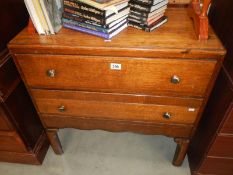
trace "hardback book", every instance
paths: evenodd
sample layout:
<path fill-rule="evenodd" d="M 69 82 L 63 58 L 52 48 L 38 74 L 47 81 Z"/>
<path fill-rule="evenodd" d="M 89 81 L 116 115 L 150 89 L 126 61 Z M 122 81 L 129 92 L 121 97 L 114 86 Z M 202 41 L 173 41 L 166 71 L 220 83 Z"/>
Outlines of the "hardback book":
<path fill-rule="evenodd" d="M 148 18 L 156 14 L 162 12 L 160 11 L 165 11 L 167 9 L 167 5 L 164 6 L 151 12 L 147 12 L 136 10 L 138 9 L 132 9 L 131 7 L 130 12 L 130 14 L 135 15 L 139 17 L 146 18 Z"/>
<path fill-rule="evenodd" d="M 45 34 L 45 31 L 37 14 L 33 3 L 31 0 L 24 0 L 26 8 L 27 8 L 29 14 L 33 24 L 35 28 L 39 35 L 40 34 Z"/>
<path fill-rule="evenodd" d="M 76 0 L 64 0 L 64 5 L 70 6 L 85 12 L 90 12 L 96 15 L 98 15 L 104 18 L 105 18 L 115 13 L 111 10 L 101 10 L 92 6 Z M 123 3 L 116 5 L 115 6 L 115 7 L 117 10 L 118 11 L 128 6 L 128 2 L 123 2 Z"/>
<path fill-rule="evenodd" d="M 101 32 L 100 32 L 93 30 L 89 29 L 74 25 L 66 23 L 63 23 L 63 26 L 66 28 L 72 29 L 78 31 L 89 34 L 101 37 L 106 39 L 110 39 L 114 36 L 121 32 L 123 30 L 128 26 L 128 22 L 125 22 L 125 23 L 120 26 L 120 27 L 108 34 Z"/>
<path fill-rule="evenodd" d="M 154 19 L 159 17 L 160 15 L 160 17 L 164 15 L 165 11 L 166 10 L 164 10 L 160 12 L 153 15 L 154 16 L 149 17 L 145 18 L 147 17 L 143 17 L 136 15 L 135 15 L 131 13 L 130 13 L 129 17 L 138 21 L 141 21 L 143 23 L 149 22 L 154 20 Z"/>
<path fill-rule="evenodd" d="M 106 18 L 103 18 L 99 16 L 92 13 L 80 11 L 80 10 L 73 7 L 72 7 L 65 5 L 64 8 L 64 12 L 69 13 L 80 16 L 81 17 L 85 19 L 93 21 L 97 23 L 98 24 L 102 25 L 106 25 L 116 20 L 117 20 L 117 19 L 129 14 L 130 8 L 128 6 L 120 10 L 117 14 L 113 14 Z"/>
<path fill-rule="evenodd" d="M 164 0 L 159 3 L 152 6 L 144 5 L 133 2 L 129 2 L 129 4 L 132 10 L 137 11 L 137 10 L 143 12 L 151 12 L 155 10 L 157 10 L 162 7 L 168 4 L 168 0 Z"/>
<path fill-rule="evenodd" d="M 49 27 L 51 34 L 55 34 L 56 33 L 60 30 L 62 26 L 61 19 L 63 9 L 61 0 L 40 0 L 41 7 Z"/>
<path fill-rule="evenodd" d="M 127 22 L 127 19 L 125 19 L 116 24 L 110 28 L 105 28 L 101 26 L 98 26 L 86 23 L 79 22 L 71 20 L 64 18 L 62 19 L 63 23 L 65 23 L 81 27 L 89 29 L 100 32 L 106 33 L 108 34 L 117 29 L 123 24 Z"/>
<path fill-rule="evenodd" d="M 110 1 L 112 0 L 92 0 L 92 1 L 100 3 L 105 3 Z"/>
<path fill-rule="evenodd" d="M 164 16 L 164 13 L 163 13 L 156 15 L 151 17 L 150 19 L 149 17 L 145 24 L 148 25 L 150 25 Z"/>
<path fill-rule="evenodd" d="M 168 17 L 164 16 L 163 17 L 153 23 L 148 26 L 149 25 L 143 25 L 139 23 L 131 21 L 130 21 L 128 25 L 135 28 L 140 29 L 145 31 L 150 32 L 156 29 L 162 25 L 167 22 L 167 18 Z"/>
<path fill-rule="evenodd" d="M 91 5 L 93 7 L 97 8 L 101 10 L 109 10 L 113 11 L 117 13 L 117 9 L 115 7 L 116 5 L 121 4 L 125 2 L 127 2 L 130 0 L 112 0 L 104 2 L 98 2 L 98 0 L 75 0 L 81 2 L 82 2 L 86 4 Z"/>
<path fill-rule="evenodd" d="M 164 16 L 164 13 L 162 13 L 157 15 L 154 17 L 153 15 L 153 18 L 150 18 L 145 21 L 139 20 L 131 16 L 129 16 L 128 20 L 131 21 L 139 23 L 143 25 L 150 25 L 161 18 L 162 17 Z"/>
<path fill-rule="evenodd" d="M 35 10 L 40 22 L 41 22 L 41 24 L 44 30 L 46 35 L 51 33 L 50 32 L 50 31 L 46 20 L 42 10 L 41 6 L 39 2 L 39 0 L 32 0 L 32 2 L 35 8 Z"/>
<path fill-rule="evenodd" d="M 89 24 L 100 27 L 107 29 L 108 29 L 114 26 L 115 25 L 128 17 L 128 15 L 123 16 L 120 18 L 119 18 L 116 20 L 108 24 L 104 25 L 102 25 L 94 21 L 83 18 L 80 16 L 69 13 L 64 12 L 63 14 L 63 18 L 64 18 L 75 21 L 83 23 Z"/>
<path fill-rule="evenodd" d="M 146 5 L 150 5 L 151 6 L 159 3 L 163 1 L 164 0 L 130 0 L 130 2 L 135 2 L 139 4 Z"/>

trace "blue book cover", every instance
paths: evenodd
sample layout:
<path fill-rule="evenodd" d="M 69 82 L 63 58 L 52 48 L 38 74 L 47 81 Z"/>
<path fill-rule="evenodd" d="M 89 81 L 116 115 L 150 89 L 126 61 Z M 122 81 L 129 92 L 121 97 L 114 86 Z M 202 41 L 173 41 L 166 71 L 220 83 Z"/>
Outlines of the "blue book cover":
<path fill-rule="evenodd" d="M 107 39 L 110 39 L 110 35 L 105 33 L 96 31 L 89 29 L 81 27 L 66 23 L 63 23 L 63 26 L 67 28 L 75 30 L 86 33 L 97 36 Z"/>
<path fill-rule="evenodd" d="M 72 29 L 78 31 L 86 33 L 97 36 L 101 37 L 105 39 L 109 39 L 116 35 L 121 31 L 127 27 L 128 25 L 128 23 L 126 22 L 123 24 L 117 29 L 111 33 L 109 33 L 109 34 L 93 30 L 89 29 L 74 25 L 67 23 L 63 23 L 63 26 L 66 28 Z"/>

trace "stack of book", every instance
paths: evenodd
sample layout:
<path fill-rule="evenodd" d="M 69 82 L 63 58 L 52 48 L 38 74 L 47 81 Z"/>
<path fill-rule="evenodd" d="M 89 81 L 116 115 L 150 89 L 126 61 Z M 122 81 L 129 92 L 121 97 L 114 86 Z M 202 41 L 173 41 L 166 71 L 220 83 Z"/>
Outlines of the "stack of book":
<path fill-rule="evenodd" d="M 168 0 L 131 0 L 129 1 L 130 9 L 130 14 L 128 19 L 129 21 L 129 26 L 144 30 L 148 32 L 150 32 L 154 30 L 163 24 L 167 22 L 167 18 L 164 14 L 166 9 L 167 9 Z"/>
<path fill-rule="evenodd" d="M 63 21 L 63 26 L 67 28 L 90 34 L 104 38 L 109 39 L 116 35 L 128 26 L 128 17 L 130 9 L 128 2 L 128 0 L 64 0 L 64 9 L 62 21 Z"/>
<path fill-rule="evenodd" d="M 62 11 L 63 7 L 61 6 L 63 5 L 62 0 L 24 0 L 26 7 L 30 16 L 32 22 L 36 30 L 39 34 L 50 35 L 48 34 L 53 34 L 57 33 L 60 29 L 62 25 L 61 19 Z"/>

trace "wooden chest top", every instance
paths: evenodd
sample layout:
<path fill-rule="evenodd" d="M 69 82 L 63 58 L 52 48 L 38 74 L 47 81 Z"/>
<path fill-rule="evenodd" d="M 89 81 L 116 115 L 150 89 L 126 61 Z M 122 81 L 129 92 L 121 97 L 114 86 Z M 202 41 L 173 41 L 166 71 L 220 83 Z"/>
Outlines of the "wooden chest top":
<path fill-rule="evenodd" d="M 200 41 L 196 39 L 192 20 L 188 17 L 186 8 L 168 8 L 167 12 L 168 22 L 158 29 L 150 33 L 129 27 L 113 38 L 109 41 L 97 37 L 63 28 L 57 35 L 45 36 L 41 36 L 36 33 L 31 35 L 26 28 L 9 43 L 9 49 L 15 53 L 29 53 L 33 54 L 37 53 L 62 54 L 99 55 L 146 57 L 158 57 L 191 58 L 201 58 L 205 59 L 210 58 L 223 58 L 220 56 L 224 55 L 225 51 L 221 43 L 210 27 L 210 36 L 208 41 Z"/>

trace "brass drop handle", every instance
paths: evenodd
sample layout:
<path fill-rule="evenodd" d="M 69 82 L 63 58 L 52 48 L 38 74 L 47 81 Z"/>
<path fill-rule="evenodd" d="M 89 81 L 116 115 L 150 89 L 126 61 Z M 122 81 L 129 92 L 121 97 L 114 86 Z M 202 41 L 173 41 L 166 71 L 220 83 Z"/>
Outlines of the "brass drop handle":
<path fill-rule="evenodd" d="M 49 69 L 49 71 L 48 69 L 46 73 L 47 75 L 47 76 L 52 78 L 55 77 L 56 73 L 57 72 L 53 69 Z"/>
<path fill-rule="evenodd" d="M 180 79 L 177 75 L 173 75 L 171 78 L 171 83 L 176 84 L 180 83 Z"/>
<path fill-rule="evenodd" d="M 168 119 L 170 119 L 172 116 L 170 113 L 166 112 L 163 114 L 163 118 Z"/>
<path fill-rule="evenodd" d="M 59 112 L 65 112 L 65 106 L 63 105 L 61 106 L 59 106 L 58 109 Z"/>

